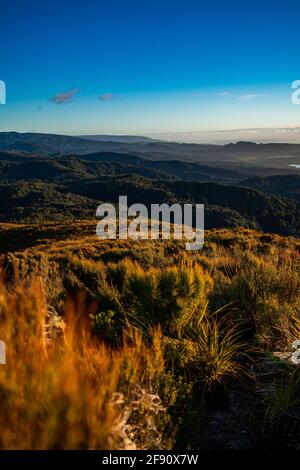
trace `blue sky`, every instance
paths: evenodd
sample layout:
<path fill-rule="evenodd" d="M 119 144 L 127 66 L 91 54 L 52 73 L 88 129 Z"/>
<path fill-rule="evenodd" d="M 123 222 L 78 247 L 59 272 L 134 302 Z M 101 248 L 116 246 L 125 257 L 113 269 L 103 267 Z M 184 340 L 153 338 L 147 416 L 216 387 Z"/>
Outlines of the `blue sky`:
<path fill-rule="evenodd" d="M 0 105 L 0 130 L 10 130 L 77 134 L 86 133 L 119 133 L 161 135 L 197 140 L 197 135 L 207 140 L 208 132 L 241 129 L 287 129 L 286 137 L 298 138 L 296 130 L 300 125 L 300 107 L 291 103 L 291 83 L 300 77 L 299 45 L 300 1 L 265 1 L 239 2 L 227 1 L 203 2 L 191 0 L 179 1 L 88 0 L 72 2 L 63 0 L 42 1 L 20 0 L 1 4 L 0 55 L 0 79 L 7 83 L 7 105 Z"/>

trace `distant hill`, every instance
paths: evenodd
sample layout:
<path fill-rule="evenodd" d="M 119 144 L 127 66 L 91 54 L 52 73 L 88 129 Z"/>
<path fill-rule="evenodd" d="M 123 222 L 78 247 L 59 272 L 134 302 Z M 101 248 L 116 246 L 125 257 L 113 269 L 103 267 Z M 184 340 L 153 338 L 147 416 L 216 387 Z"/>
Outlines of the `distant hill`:
<path fill-rule="evenodd" d="M 228 183 L 236 182 L 245 179 L 246 175 L 236 171 L 203 165 L 193 162 L 175 161 L 157 161 L 145 160 L 137 156 L 113 152 L 101 152 L 77 156 L 72 155 L 64 156 L 54 156 L 50 157 L 46 155 L 36 154 L 35 155 L 9 152 L 1 152 L 0 153 L 0 164 L 1 180 L 36 179 L 50 180 L 55 179 L 60 180 L 64 178 L 72 179 L 94 177 L 106 175 L 127 174 L 133 174 L 142 175 L 150 178 L 159 179 L 165 178 L 180 179 L 191 181 L 214 181 Z"/>
<path fill-rule="evenodd" d="M 267 193 L 271 193 L 283 195 L 283 196 L 295 199 L 300 202 L 300 175 L 292 174 L 294 175 L 275 175 L 267 177 L 260 177 L 250 178 L 238 184 L 249 187 L 254 188 Z"/>
<path fill-rule="evenodd" d="M 205 217 L 206 228 L 238 227 L 242 226 L 287 235 L 300 236 L 300 179 L 299 170 L 295 169 L 284 175 L 271 173 L 282 172 L 277 165 L 278 160 L 296 162 L 300 146 L 295 145 L 240 143 L 221 146 L 170 143 L 155 141 L 129 143 L 88 140 L 77 137 L 48 134 L 20 133 L 0 133 L 0 221 L 18 221 L 65 220 L 94 217 L 99 201 L 118 202 L 119 195 L 126 194 L 130 203 L 139 202 L 148 206 L 152 203 L 204 203 L 206 208 Z M 263 166 L 262 161 L 274 163 L 275 168 Z M 290 151 L 290 158 L 285 153 Z"/>
<path fill-rule="evenodd" d="M 81 135 L 80 138 L 84 139 L 97 141 L 104 142 L 112 142 L 133 143 L 145 143 L 158 141 L 158 140 L 143 136 L 121 135 Z"/>
<path fill-rule="evenodd" d="M 298 155 L 299 153 L 300 144 L 280 143 L 259 143 L 243 141 L 240 141 L 235 143 L 225 144 L 224 147 L 225 151 L 233 152 L 232 151 L 242 153 L 258 153 L 260 152 L 265 154 L 269 153 L 284 154 L 293 154 Z"/>
<path fill-rule="evenodd" d="M 102 147 L 101 142 L 91 141 L 77 137 L 54 134 L 30 133 L 6 132 L 0 132 L 0 150 L 14 150 L 33 153 L 35 152 L 40 153 L 54 154 L 85 153 L 100 151 Z"/>
<path fill-rule="evenodd" d="M 205 228 L 211 228 L 238 227 L 242 226 L 279 234 L 300 236 L 300 207 L 295 201 L 278 196 L 265 194 L 259 191 L 247 188 L 220 185 L 213 183 L 192 183 L 177 181 L 158 181 L 146 179 L 140 176 L 124 176 L 106 176 L 96 179 L 81 179 L 63 182 L 19 181 L 0 185 L 0 221 L 7 222 L 27 222 L 82 219 L 94 218 L 97 207 L 100 201 L 108 201 L 118 203 L 119 194 L 127 194 L 129 204 L 136 202 L 143 203 L 150 208 L 150 203 L 205 203 Z"/>
<path fill-rule="evenodd" d="M 31 133 L 4 132 L 0 134 L 0 151 L 21 152 L 35 154 L 45 154 L 49 156 L 64 155 L 81 155 L 102 152 L 124 153 L 128 155 L 137 156 L 146 160 L 157 161 L 172 161 L 176 160 L 199 163 L 203 165 L 218 167 L 250 175 L 267 176 L 274 174 L 282 174 L 282 170 L 290 174 L 296 174 L 298 170 L 289 165 L 300 164 L 300 145 L 294 144 L 258 144 L 250 142 L 239 142 L 235 144 L 221 145 L 188 144 L 182 143 L 158 141 L 142 136 L 84 136 L 78 137 L 53 134 Z"/>
<path fill-rule="evenodd" d="M 239 227 L 240 226 L 287 235 L 300 236 L 300 200 L 299 195 L 300 175 L 285 175 L 262 178 L 246 178 L 245 174 L 232 169 L 186 161 L 172 160 L 146 160 L 137 155 L 115 152 L 95 152 L 78 156 L 71 154 L 65 156 L 1 150 L 0 155 L 0 220 L 17 222 L 26 221 L 69 220 L 75 218 L 93 218 L 99 201 L 118 202 L 119 195 L 127 195 L 129 203 L 140 202 L 148 206 L 152 203 L 205 203 L 205 224 L 207 228 Z M 54 138 L 46 135 L 43 143 Z M 62 135 L 63 142 L 69 139 Z"/>
<path fill-rule="evenodd" d="M 153 203 L 205 203 L 205 228 L 235 227 L 242 226 L 259 229 L 266 231 L 288 235 L 300 236 L 300 206 L 294 201 L 280 196 L 268 195 L 254 189 L 210 183 L 187 182 L 181 181 L 155 181 L 134 177 L 125 176 L 121 177 L 103 178 L 98 179 L 72 182 L 65 187 L 71 193 L 79 194 L 90 198 L 117 203 L 120 194 L 127 194 L 129 204 L 139 202 L 149 206 Z"/>
<path fill-rule="evenodd" d="M 67 192 L 62 192 L 60 187 L 52 183 L 38 182 L 29 182 L 22 181 L 0 186 L 0 221 L 25 222 L 36 222 L 56 220 L 71 220 L 74 218 L 88 218 L 94 215 L 98 202 L 77 194 L 71 194 Z"/>

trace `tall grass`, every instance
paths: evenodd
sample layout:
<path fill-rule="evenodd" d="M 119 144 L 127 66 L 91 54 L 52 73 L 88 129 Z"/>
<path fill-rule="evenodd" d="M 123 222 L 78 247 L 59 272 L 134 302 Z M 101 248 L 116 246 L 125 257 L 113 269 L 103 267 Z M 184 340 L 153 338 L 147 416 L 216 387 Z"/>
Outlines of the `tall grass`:
<path fill-rule="evenodd" d="M 211 320 L 206 317 L 200 322 L 193 336 L 198 349 L 201 367 L 201 374 L 205 383 L 209 389 L 215 385 L 220 384 L 224 378 L 229 377 L 237 379 L 242 379 L 246 372 L 245 368 L 241 363 L 241 357 L 246 355 L 246 344 L 241 341 L 241 332 L 234 326 L 230 325 L 230 320 L 228 315 L 218 319 L 214 316 Z"/>
<path fill-rule="evenodd" d="M 152 331 L 151 344 L 145 345 L 139 332 L 133 328 L 125 334 L 122 346 L 114 350 L 91 336 L 88 323 L 89 312 L 81 298 L 76 303 L 68 301 L 65 308 L 65 329 L 55 339 L 46 341 L 45 331 L 48 307 L 42 282 L 37 279 L 28 288 L 20 285 L 8 291 L 3 286 L 0 297 L 0 337 L 7 344 L 7 364 L 0 367 L 0 392 L 1 400 L 0 423 L 0 449 L 78 449 L 95 448 L 99 449 L 142 448 L 149 445 L 149 438 L 154 445 L 160 446 L 161 435 L 156 426 L 157 416 L 164 411 L 156 391 L 164 368 L 159 330 Z"/>
<path fill-rule="evenodd" d="M 273 252 L 273 256 L 259 257 L 250 252 L 246 253 L 240 252 L 235 271 L 226 271 L 217 273 L 215 277 L 215 287 L 212 297 L 212 303 L 217 307 L 230 302 L 235 309 L 237 319 L 251 330 L 256 343 L 265 350 L 284 349 L 289 348 L 290 330 L 294 318 L 299 321 L 300 307 L 300 269 L 299 256 L 296 252 L 286 255 Z"/>
<path fill-rule="evenodd" d="M 219 384 L 225 379 L 229 377 L 239 379 L 245 375 L 245 369 L 241 364 L 241 358 L 247 359 L 247 352 L 250 348 L 241 339 L 241 332 L 236 325 L 232 324 L 231 313 L 224 314 L 225 308 L 220 309 L 212 313 L 208 309 L 208 303 L 195 315 L 190 315 L 187 322 L 183 324 L 180 318 L 178 322 L 179 324 L 178 330 L 183 340 L 189 340 L 192 345 L 192 354 L 194 366 L 198 371 L 198 382 L 203 382 L 208 390 Z"/>

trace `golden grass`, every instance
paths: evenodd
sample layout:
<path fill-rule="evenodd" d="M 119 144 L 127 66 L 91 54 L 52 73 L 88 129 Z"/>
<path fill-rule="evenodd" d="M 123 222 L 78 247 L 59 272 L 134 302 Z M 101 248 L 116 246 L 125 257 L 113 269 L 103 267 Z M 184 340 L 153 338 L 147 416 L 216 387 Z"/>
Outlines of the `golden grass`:
<path fill-rule="evenodd" d="M 45 324 L 47 309 L 43 284 L 38 279 L 28 287 L 18 286 L 9 292 L 2 287 L 0 299 L 0 336 L 7 344 L 7 365 L 0 367 L 0 390 L 1 402 L 0 425 L 0 449 L 95 449 L 135 448 L 138 441 L 142 448 L 144 444 L 140 436 L 140 429 L 147 429 L 147 419 L 156 420 L 154 415 L 162 410 L 158 397 L 153 401 L 159 377 L 163 370 L 163 362 L 159 330 L 153 331 L 151 344 L 145 345 L 138 330 L 132 330 L 124 338 L 122 346 L 114 350 L 93 338 L 87 325 L 88 313 L 82 298 L 75 302 L 67 302 L 65 310 L 66 327 L 61 337 L 47 342 L 45 335 Z M 148 411 L 142 412 L 134 424 L 129 422 L 132 414 L 137 415 L 137 394 L 143 410 L 148 402 Z"/>
<path fill-rule="evenodd" d="M 221 383 L 224 378 L 229 377 L 241 380 L 246 374 L 246 370 L 241 361 L 241 357 L 247 355 L 247 345 L 241 341 L 241 334 L 235 326 L 231 326 L 228 315 L 218 320 L 215 316 L 209 319 L 205 315 L 196 329 L 193 336 L 199 352 L 200 360 L 202 367 L 202 375 L 205 383 L 209 389 L 216 384 Z"/>

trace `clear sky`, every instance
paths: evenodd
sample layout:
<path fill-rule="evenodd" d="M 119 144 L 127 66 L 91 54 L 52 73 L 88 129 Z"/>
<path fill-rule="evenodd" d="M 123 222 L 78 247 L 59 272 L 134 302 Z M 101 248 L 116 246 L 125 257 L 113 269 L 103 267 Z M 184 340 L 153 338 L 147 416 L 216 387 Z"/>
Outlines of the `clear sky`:
<path fill-rule="evenodd" d="M 8 130 L 78 134 L 87 133 L 119 133 L 157 135 L 175 140 L 200 141 L 234 140 L 235 131 L 241 137 L 247 137 L 247 132 L 267 140 L 300 140 L 300 105 L 293 105 L 291 99 L 291 83 L 300 78 L 300 2 L 292 0 L 280 1 L 217 1 L 205 2 L 193 0 L 178 1 L 160 0 L 77 0 L 73 2 L 64 0 L 11 0 L 0 4 L 0 79 L 7 83 L 7 105 L 0 105 L 0 131 Z"/>

